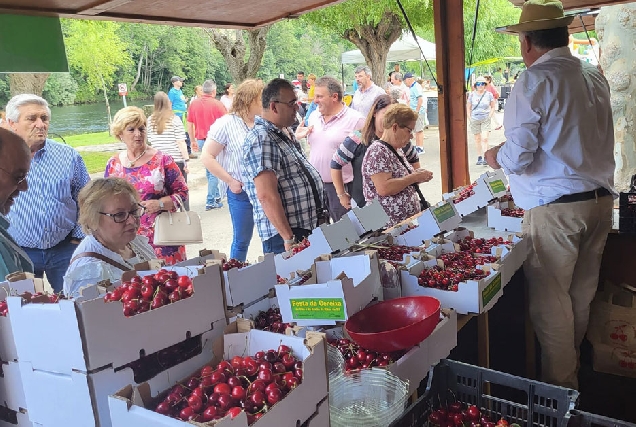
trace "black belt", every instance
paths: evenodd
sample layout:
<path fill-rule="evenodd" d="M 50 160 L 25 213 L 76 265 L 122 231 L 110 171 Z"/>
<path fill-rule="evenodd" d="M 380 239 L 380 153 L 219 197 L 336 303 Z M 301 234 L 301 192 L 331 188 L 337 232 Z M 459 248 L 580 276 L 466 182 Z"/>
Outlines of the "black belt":
<path fill-rule="evenodd" d="M 610 195 L 611 193 L 610 191 L 604 188 L 599 188 L 599 189 L 578 193 L 567 195 L 562 196 L 551 203 L 567 203 L 584 201 L 606 196 Z"/>

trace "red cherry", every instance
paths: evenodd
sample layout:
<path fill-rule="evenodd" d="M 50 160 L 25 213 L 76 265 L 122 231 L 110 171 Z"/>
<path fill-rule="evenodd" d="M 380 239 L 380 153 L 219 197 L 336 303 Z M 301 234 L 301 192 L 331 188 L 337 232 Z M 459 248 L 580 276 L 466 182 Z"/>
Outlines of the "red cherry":
<path fill-rule="evenodd" d="M 210 421 L 214 419 L 215 419 L 215 417 L 219 415 L 219 411 L 218 410 L 215 406 L 211 405 L 210 405 L 203 411 L 202 416 L 203 421 Z"/>
<path fill-rule="evenodd" d="M 192 286 L 192 280 L 187 276 L 181 276 L 177 278 L 177 283 L 180 288 L 184 289 L 189 287 Z"/>
<path fill-rule="evenodd" d="M 201 398 L 197 395 L 193 394 L 188 397 L 187 402 L 188 402 L 188 406 L 193 409 L 193 411 L 198 413 L 199 412 L 203 409 L 203 402 Z"/>
<path fill-rule="evenodd" d="M 234 418 L 240 414 L 242 410 L 240 407 L 233 407 L 229 409 L 228 408 L 227 415 L 230 415 L 231 418 Z"/>

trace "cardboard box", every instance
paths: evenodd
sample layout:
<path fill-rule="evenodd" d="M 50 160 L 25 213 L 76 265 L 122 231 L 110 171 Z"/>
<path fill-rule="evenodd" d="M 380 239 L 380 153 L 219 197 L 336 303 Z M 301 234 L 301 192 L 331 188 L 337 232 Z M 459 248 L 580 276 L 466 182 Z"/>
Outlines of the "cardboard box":
<path fill-rule="evenodd" d="M 503 294 L 503 289 L 505 285 L 502 279 L 502 272 L 491 270 L 489 276 L 479 281 L 471 280 L 459 283 L 457 292 L 425 287 L 418 285 L 418 276 L 427 265 L 424 261 L 414 265 L 406 271 L 402 271 L 402 296 L 419 296 L 424 295 L 436 298 L 440 301 L 442 308 L 451 308 L 461 314 L 474 313 L 479 314 L 488 311 L 498 300 Z M 485 271 L 489 270 L 487 266 L 483 266 Z"/>
<path fill-rule="evenodd" d="M 223 302 L 220 266 L 210 266 L 199 272 L 193 279 L 194 294 L 190 297 L 132 317 L 124 317 L 121 302 L 105 303 L 96 286 L 85 289 L 82 296 L 73 300 L 61 300 L 57 303 L 24 303 L 20 297 L 9 297 L 8 302 L 12 328 L 19 362 L 30 364 L 34 370 L 70 375 L 74 370 L 86 373 L 111 365 L 115 367 L 124 365 L 139 358 L 141 354 L 151 354 L 182 341 L 189 336 L 195 336 L 210 330 L 215 322 L 225 319 L 225 308 Z"/>
<path fill-rule="evenodd" d="M 362 208 L 352 208 L 347 214 L 353 224 L 358 235 L 361 236 L 369 232 L 380 230 L 385 228 L 389 218 L 378 200 L 375 199 Z"/>
<path fill-rule="evenodd" d="M 37 370 L 28 362 L 19 362 L 25 388 L 26 402 L 31 420 L 36 424 L 48 427 L 111 427 L 108 397 L 129 384 L 137 385 L 132 368 L 116 369 L 109 367 L 89 374 L 74 371 L 67 375 Z M 213 346 L 215 341 L 222 336 L 226 325 L 224 320 L 218 322 L 212 330 L 202 335 L 203 351 L 189 359 L 164 371 L 147 381 L 151 395 L 155 396 L 174 385 L 184 377 L 210 360 L 213 356 Z"/>
<path fill-rule="evenodd" d="M 259 262 L 239 269 L 235 268 L 223 272 L 224 280 L 224 286 L 227 305 L 232 307 L 252 302 L 269 294 L 270 289 L 274 288 L 277 282 L 277 276 L 275 263 L 273 254 L 266 254 Z"/>
<path fill-rule="evenodd" d="M 391 234 L 396 244 L 411 246 L 419 246 L 436 235 L 443 232 L 453 230 L 458 227 L 461 222 L 461 218 L 456 208 L 452 202 L 441 202 L 397 225 L 391 229 L 387 229 L 386 233 Z M 417 227 L 403 233 L 405 224 L 414 223 Z"/>
<path fill-rule="evenodd" d="M 510 194 L 508 190 L 508 182 L 505 173 L 500 169 L 492 171 L 488 171 L 481 175 L 480 177 L 486 184 L 492 195 L 492 198 L 499 198 Z"/>
<path fill-rule="evenodd" d="M 360 237 L 356 231 L 356 228 L 349 216 L 344 216 L 338 222 L 327 225 L 323 225 L 313 230 L 311 234 L 308 238 L 310 246 L 295 254 L 288 252 L 276 255 L 275 257 L 276 273 L 282 277 L 288 278 L 292 272 L 306 270 L 310 268 L 317 257 L 346 249 L 356 243 Z"/>
<path fill-rule="evenodd" d="M 42 427 L 34 425 L 29 419 L 28 414 L 25 410 L 24 412 L 11 410 L 5 407 L 0 409 L 1 412 L 0 417 L 0 427 Z M 12 413 L 9 416 L 8 412 Z"/>
<path fill-rule="evenodd" d="M 327 395 L 319 404 L 317 408 L 315 413 L 309 418 L 303 426 L 306 427 L 330 427 L 330 417 L 329 398 Z"/>
<path fill-rule="evenodd" d="M 523 218 L 519 218 L 501 215 L 501 209 L 510 208 L 516 208 L 513 202 L 508 201 L 504 202 L 496 202 L 487 207 L 487 221 L 488 227 L 494 228 L 495 230 L 513 232 L 518 233 L 522 233 L 522 222 Z"/>
<path fill-rule="evenodd" d="M 378 258 L 376 251 L 370 251 L 363 254 L 357 253 L 350 256 L 327 259 L 323 261 L 316 261 L 312 268 L 312 278 L 301 286 L 276 285 L 276 294 L 282 317 L 284 322 L 289 323 L 294 322 L 300 326 L 323 325 L 333 325 L 338 321 L 344 321 L 375 299 L 382 300 L 383 296 L 383 290 L 380 279 Z"/>
<path fill-rule="evenodd" d="M 12 361 L 0 364 L 0 368 L 2 373 L 0 376 L 0 405 L 1 405 L 14 411 L 19 412 L 26 409 L 27 407 L 22 381 L 19 363 Z"/>
<path fill-rule="evenodd" d="M 295 426 L 301 424 L 310 418 L 328 393 L 328 384 L 326 368 L 326 342 L 322 334 L 309 333 L 306 339 L 255 330 L 239 334 L 238 323 L 228 326 L 220 346 L 215 346 L 215 358 L 213 363 L 217 363 L 222 358 L 217 355 L 223 353 L 225 360 L 236 356 L 253 355 L 258 351 L 276 348 L 281 344 L 290 346 L 297 357 L 303 361 L 303 380 L 301 384 L 270 409 L 263 417 L 251 426 L 258 427 L 279 427 L 283 425 Z M 159 427 L 166 426 L 183 427 L 191 425 L 199 426 L 212 425 L 194 422 L 188 423 L 155 413 L 150 409 L 152 400 L 144 383 L 138 387 L 128 386 L 109 398 L 111 418 L 113 427 Z M 243 411 L 234 419 L 224 418 L 213 425 L 217 427 L 247 427 L 247 417 Z"/>
<path fill-rule="evenodd" d="M 45 292 L 48 286 L 40 279 L 34 279 L 34 276 L 30 274 L 23 274 L 18 276 L 14 276 L 14 281 L 4 282 L 0 287 L 0 301 L 6 300 L 9 295 L 23 294 L 25 292 L 29 292 L 33 294 L 39 292 Z M 11 323 L 11 317 L 10 313 L 5 317 L 0 315 L 0 361 L 8 362 L 17 360 L 17 351 L 15 345 Z"/>
<path fill-rule="evenodd" d="M 475 194 L 456 203 L 454 201 L 460 196 L 461 188 L 451 193 L 443 194 L 443 199 L 452 203 L 457 211 L 462 217 L 470 214 L 488 205 L 488 204 L 493 198 L 492 193 L 482 177 L 479 177 L 474 183 L 472 190 Z"/>

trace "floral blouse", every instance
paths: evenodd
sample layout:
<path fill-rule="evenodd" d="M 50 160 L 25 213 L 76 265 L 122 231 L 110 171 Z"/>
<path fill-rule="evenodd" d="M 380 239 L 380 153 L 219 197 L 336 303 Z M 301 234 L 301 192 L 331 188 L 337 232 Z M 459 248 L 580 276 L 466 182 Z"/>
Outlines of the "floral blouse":
<path fill-rule="evenodd" d="M 363 189 L 364 196 L 367 203 L 374 199 L 378 200 L 389 217 L 388 227 L 392 226 L 420 212 L 420 204 L 419 197 L 414 187 L 410 185 L 400 192 L 391 196 L 380 196 L 370 176 L 380 173 L 391 173 L 393 178 L 399 178 L 404 177 L 413 172 L 413 168 L 407 161 L 402 150 L 395 150 L 409 169 L 406 169 L 402 163 L 396 158 L 394 153 L 380 142 L 376 140 L 369 147 L 366 152 L 362 163 Z"/>
<path fill-rule="evenodd" d="M 188 188 L 186 182 L 177 165 L 171 156 L 165 155 L 159 150 L 155 155 L 146 163 L 137 167 L 128 168 L 123 165 L 118 155 L 111 157 L 107 165 L 104 176 L 107 177 L 111 176 L 123 178 L 129 181 L 138 192 L 142 201 L 157 199 L 170 195 L 174 204 L 178 207 L 176 195 L 180 197 L 183 202 L 188 196 Z M 186 260 L 185 246 L 157 246 L 153 245 L 154 237 L 154 222 L 158 213 L 150 214 L 146 213 L 141 218 L 138 233 L 147 237 L 158 258 L 165 260 L 168 266 Z"/>

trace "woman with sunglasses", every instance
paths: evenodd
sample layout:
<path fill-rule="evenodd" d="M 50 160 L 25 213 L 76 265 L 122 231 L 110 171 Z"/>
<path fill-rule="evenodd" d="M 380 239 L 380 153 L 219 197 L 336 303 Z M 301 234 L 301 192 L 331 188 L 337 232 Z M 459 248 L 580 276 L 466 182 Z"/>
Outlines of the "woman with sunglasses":
<path fill-rule="evenodd" d="M 485 78 L 480 76 L 476 80 L 474 90 L 468 95 L 467 104 L 467 109 L 471 132 L 474 136 L 478 154 L 477 165 L 488 165 L 484 158 L 484 154 L 488 149 L 488 136 L 491 129 L 491 120 L 496 108 L 496 101 L 492 94 L 486 88 L 487 82 Z"/>
<path fill-rule="evenodd" d="M 155 258 L 154 249 L 149 245 L 147 237 L 137 234 L 144 209 L 140 204 L 139 195 L 133 186 L 125 179 L 112 177 L 92 180 L 79 193 L 79 222 L 86 235 L 74 252 L 68 269 L 64 278 L 64 293 L 68 296 L 78 296 L 82 288 L 105 280 L 118 281 L 124 271 L 133 270 L 135 264 Z"/>
<path fill-rule="evenodd" d="M 339 200 L 343 207 L 350 209 L 352 197 L 358 207 L 363 207 L 366 203 L 363 193 L 363 182 L 361 168 L 363 159 L 366 151 L 373 141 L 382 137 L 383 131 L 382 123 L 386 109 L 394 102 L 389 95 L 380 95 L 372 106 L 362 129 L 351 133 L 340 146 L 334 155 L 330 164 L 332 180 L 339 196 Z M 415 169 L 419 169 L 419 157 L 410 140 L 402 150 L 407 160 Z M 345 192 L 342 173 L 342 168 L 349 163 L 352 164 L 354 177 L 351 186 L 351 195 Z"/>

